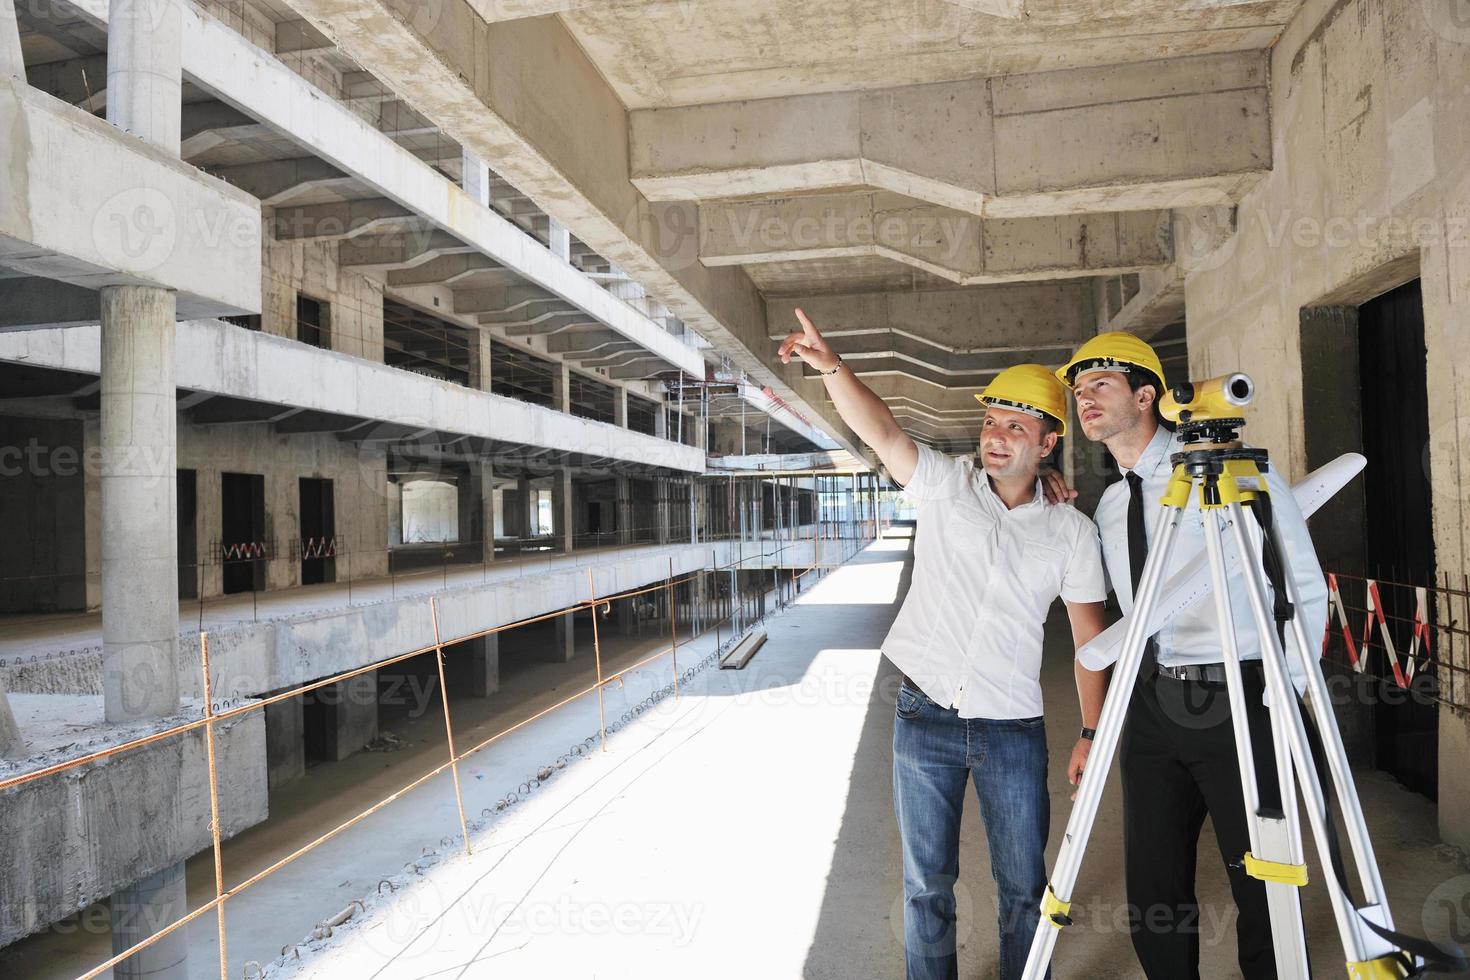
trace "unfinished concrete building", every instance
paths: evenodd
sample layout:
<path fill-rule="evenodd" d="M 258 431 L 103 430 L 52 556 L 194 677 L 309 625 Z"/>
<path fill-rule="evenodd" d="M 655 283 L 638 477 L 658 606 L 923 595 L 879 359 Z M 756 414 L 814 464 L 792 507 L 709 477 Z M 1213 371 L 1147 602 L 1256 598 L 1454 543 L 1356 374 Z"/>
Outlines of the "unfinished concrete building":
<path fill-rule="evenodd" d="M 619 0 L 0 1 L 0 725 L 4 870 L 0 934 L 19 976 L 80 974 L 211 898 L 185 880 L 211 847 L 209 768 L 219 771 L 219 832 L 314 837 L 304 786 L 375 742 L 404 678 L 434 680 L 432 647 L 452 648 L 449 696 L 487 700 L 520 670 L 527 705 L 590 661 L 594 639 L 633 655 L 643 634 L 697 634 L 795 595 L 809 570 L 839 565 L 892 514 L 874 454 L 841 421 L 813 373 L 775 357 L 800 305 L 913 436 L 950 454 L 973 452 L 986 381 L 1015 362 L 1057 363 L 1099 331 L 1129 330 L 1157 345 L 1171 381 L 1248 371 L 1263 394 L 1248 435 L 1293 479 L 1347 450 L 1366 453 L 1370 469 L 1311 524 L 1323 564 L 1351 590 L 1379 580 L 1407 624 L 1419 599 L 1436 636 L 1420 697 L 1339 707 L 1354 759 L 1435 802 L 1439 840 L 1470 851 L 1470 697 L 1465 686 L 1470 444 L 1470 17 L 1456 0 Z M 404 656 L 319 689 L 79 768 L 66 760 L 198 719 L 206 709 L 200 634 L 208 634 L 215 712 Z M 217 967 L 179 932 L 118 964 L 116 976 L 210 976 Z M 1100 447 L 1065 439 L 1061 467 L 1088 507 L 1113 473 Z M 108 910 L 90 945 L 59 928 L 97 907 Z M 669 593 L 587 608 L 577 604 L 668 582 Z"/>

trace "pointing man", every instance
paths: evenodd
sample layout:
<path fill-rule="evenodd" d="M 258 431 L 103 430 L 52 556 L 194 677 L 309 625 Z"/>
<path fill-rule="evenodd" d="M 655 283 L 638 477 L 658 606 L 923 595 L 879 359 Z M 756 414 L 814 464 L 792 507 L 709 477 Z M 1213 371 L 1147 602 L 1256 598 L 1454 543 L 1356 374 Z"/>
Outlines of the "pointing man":
<path fill-rule="evenodd" d="M 1065 429 L 1066 391 L 1049 370 L 1038 365 L 1018 365 L 1001 372 L 978 398 L 986 406 L 976 459 L 946 457 L 904 434 L 886 405 L 847 368 L 800 309 L 795 312 L 801 326 L 779 348 L 784 363 L 794 354 L 820 373 L 837 411 L 919 505 L 912 585 L 881 649 L 905 674 L 897 697 L 893 741 L 895 810 L 903 846 L 905 943 L 908 980 L 957 978 L 955 886 L 959 869 L 959 827 L 967 780 L 974 777 L 998 893 L 1000 976 L 1006 980 L 1020 978 L 1046 884 L 1044 853 L 1049 828 L 1048 761 L 1040 678 L 1044 618 L 1056 597 L 1063 597 L 1078 648 L 1102 630 L 1105 587 L 1095 526 L 1072 507 L 1047 503 L 1037 469 Z M 1067 769 L 1070 781 L 1078 782 L 1105 692 L 1105 676 L 1078 666 L 1076 674 L 1084 727 Z"/>
<path fill-rule="evenodd" d="M 1211 818 L 1239 913 L 1237 933 L 1239 969 L 1251 980 L 1269 980 L 1277 975 L 1264 885 L 1238 867 L 1250 844 L 1214 602 L 1200 602 L 1173 619 L 1149 641 L 1125 722 L 1119 750 L 1124 804 L 1125 875 L 1133 945 L 1149 980 L 1188 980 L 1199 977 L 1199 910 L 1194 887 L 1199 836 L 1206 814 Z M 1056 375 L 1072 388 L 1081 427 L 1090 440 L 1104 442 L 1125 478 L 1107 488 L 1095 512 L 1109 577 L 1124 613 L 1130 611 L 1164 493 L 1182 441 L 1161 425 L 1157 405 L 1163 390 L 1163 369 L 1150 345 L 1127 333 L 1105 333 L 1085 343 Z M 1275 525 L 1284 544 L 1299 601 L 1296 612 L 1310 636 L 1321 635 L 1326 623 L 1326 587 L 1305 523 L 1289 488 L 1273 468 L 1266 474 Z M 1259 639 L 1237 569 L 1230 590 L 1259 785 L 1264 794 L 1275 795 L 1277 775 L 1270 753 L 1258 751 L 1270 741 Z M 1204 549 L 1203 524 L 1196 499 L 1182 519 L 1166 577 Z"/>

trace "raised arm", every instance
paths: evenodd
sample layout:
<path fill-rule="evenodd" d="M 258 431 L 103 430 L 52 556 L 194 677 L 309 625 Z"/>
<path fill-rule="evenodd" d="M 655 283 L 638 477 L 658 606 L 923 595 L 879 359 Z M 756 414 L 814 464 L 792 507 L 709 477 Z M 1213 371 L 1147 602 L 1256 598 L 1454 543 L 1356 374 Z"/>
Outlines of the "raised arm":
<path fill-rule="evenodd" d="M 913 475 L 918 457 L 916 444 L 899 426 L 887 405 L 844 365 L 836 374 L 822 374 L 822 380 L 839 414 L 858 436 L 876 452 L 896 482 L 906 485 Z M 802 328 L 789 334 L 779 347 L 779 355 L 784 363 L 789 363 L 793 353 L 820 372 L 829 371 L 839 363 L 839 358 L 800 308 L 794 313 Z"/>

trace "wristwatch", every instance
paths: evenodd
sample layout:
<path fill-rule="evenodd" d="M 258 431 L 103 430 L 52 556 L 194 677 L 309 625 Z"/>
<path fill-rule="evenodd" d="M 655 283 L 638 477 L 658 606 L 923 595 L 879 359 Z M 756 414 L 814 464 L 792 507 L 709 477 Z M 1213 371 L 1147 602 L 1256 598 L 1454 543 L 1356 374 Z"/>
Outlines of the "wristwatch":
<path fill-rule="evenodd" d="M 823 376 L 831 376 L 840 371 L 844 363 L 842 359 L 839 355 L 836 363 L 832 369 L 824 371 L 819 369 L 819 374 Z"/>
<path fill-rule="evenodd" d="M 1086 727 L 1082 727 L 1080 733 L 1080 739 L 1091 740 L 1095 739 L 1096 733 L 1096 729 Z"/>

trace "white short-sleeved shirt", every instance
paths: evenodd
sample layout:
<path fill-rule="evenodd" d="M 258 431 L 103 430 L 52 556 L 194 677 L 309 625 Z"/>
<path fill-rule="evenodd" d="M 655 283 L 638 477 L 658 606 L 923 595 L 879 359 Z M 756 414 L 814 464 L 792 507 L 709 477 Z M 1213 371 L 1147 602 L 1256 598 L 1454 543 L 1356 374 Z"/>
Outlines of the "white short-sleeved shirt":
<path fill-rule="evenodd" d="M 915 471 L 904 490 L 917 504 L 915 558 L 911 584 L 900 611 L 882 645 L 882 651 L 936 703 L 956 708 L 960 717 L 1006 719 L 1035 717 L 1043 713 L 1040 673 L 1044 622 L 1055 598 L 1081 603 L 1103 601 L 1106 591 L 1098 534 L 1092 522 L 1072 506 L 1047 504 L 1038 481 L 1033 500 L 1010 510 L 992 489 L 987 474 L 969 458 L 949 458 L 921 444 Z"/>
<path fill-rule="evenodd" d="M 1147 540 L 1152 544 L 1157 534 L 1161 500 L 1173 474 L 1172 456 L 1185 448 L 1180 437 L 1160 427 L 1132 469 L 1118 467 L 1125 479 L 1111 484 L 1102 495 L 1095 514 L 1111 585 L 1125 614 L 1133 607 L 1130 555 L 1128 550 L 1127 515 L 1130 495 L 1125 476 L 1132 471 L 1141 477 Z M 1283 543 L 1298 599 L 1296 612 L 1310 637 L 1322 636 L 1326 628 L 1328 592 L 1308 529 L 1291 489 L 1273 465 L 1265 475 L 1272 503 L 1273 522 Z M 1179 666 L 1222 662 L 1219 620 L 1213 599 L 1204 599 L 1174 617 L 1156 633 L 1158 664 Z M 1229 577 L 1232 618 L 1241 660 L 1260 659 L 1262 648 L 1238 563 Z M 1172 575 L 1205 549 L 1204 520 L 1195 491 L 1182 518 L 1165 578 Z M 1260 568 L 1260 532 L 1255 520 L 1247 520 L 1246 529 L 1252 542 L 1251 561 Z M 1299 689 L 1305 685 L 1294 656 L 1286 659 Z M 1221 548 L 1233 555 L 1233 541 L 1225 534 Z M 1099 663 L 1087 665 L 1097 669 L 1106 665 Z"/>

